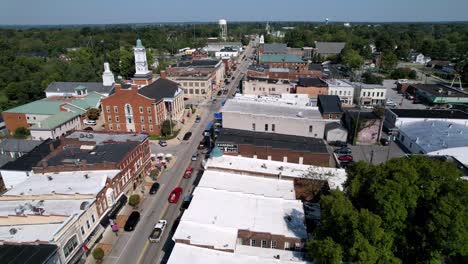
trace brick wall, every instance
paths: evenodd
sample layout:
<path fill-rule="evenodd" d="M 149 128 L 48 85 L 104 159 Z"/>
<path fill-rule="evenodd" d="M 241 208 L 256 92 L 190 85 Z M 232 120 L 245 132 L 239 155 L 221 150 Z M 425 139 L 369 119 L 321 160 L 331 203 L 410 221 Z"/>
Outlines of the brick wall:
<path fill-rule="evenodd" d="M 319 94 L 326 95 L 328 94 L 328 87 L 323 87 L 307 86 L 309 87 L 296 86 L 296 93 L 299 94 L 305 94 L 310 95 L 308 96 L 316 99 Z"/>
<path fill-rule="evenodd" d="M 2 115 L 4 119 L 6 127 L 10 133 L 11 134 L 13 134 L 17 128 L 22 127 L 30 128 L 29 127 L 29 126 L 26 119 L 26 115 L 22 113 L 15 113 L 3 112 Z"/>
<path fill-rule="evenodd" d="M 277 235 L 269 233 L 259 232 L 255 232 L 247 230 L 238 230 L 238 238 L 242 239 L 242 245 L 252 246 L 257 247 L 262 247 L 262 240 L 266 242 L 265 248 L 272 248 L 272 241 L 276 241 L 276 249 L 289 249 L 294 248 L 295 244 L 298 243 L 300 244 L 300 248 L 302 248 L 304 241 L 298 238 L 294 238 L 286 237 L 282 235 Z M 289 248 L 285 248 L 286 242 L 290 243 L 289 244 Z M 252 240 L 255 240 L 255 245 L 252 245 Z"/>

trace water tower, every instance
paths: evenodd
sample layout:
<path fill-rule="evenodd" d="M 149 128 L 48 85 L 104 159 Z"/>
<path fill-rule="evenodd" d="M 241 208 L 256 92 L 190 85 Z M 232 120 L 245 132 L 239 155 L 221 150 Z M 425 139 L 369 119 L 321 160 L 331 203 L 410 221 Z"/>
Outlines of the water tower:
<path fill-rule="evenodd" d="M 329 18 L 326 18 L 325 20 L 325 24 L 328 25 L 329 21 Z"/>
<path fill-rule="evenodd" d="M 226 41 L 227 37 L 227 21 L 224 19 L 220 19 L 218 23 L 220 28 L 220 36 L 223 41 Z"/>

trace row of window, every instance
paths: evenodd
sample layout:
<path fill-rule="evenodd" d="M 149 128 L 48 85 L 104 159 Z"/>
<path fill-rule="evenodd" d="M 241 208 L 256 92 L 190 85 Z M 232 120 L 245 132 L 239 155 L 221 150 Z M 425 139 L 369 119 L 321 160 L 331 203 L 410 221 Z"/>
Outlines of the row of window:
<path fill-rule="evenodd" d="M 89 219 L 87 220 L 86 221 L 86 229 L 89 233 L 89 230 L 91 227 Z M 86 233 L 85 228 L 84 226 L 81 226 L 81 234 L 84 235 Z M 91 215 L 92 223 L 95 223 L 96 220 L 94 214 Z"/>
<path fill-rule="evenodd" d="M 264 127 L 264 131 L 269 131 L 269 124 L 265 124 Z M 276 126 L 275 128 L 275 124 L 271 124 L 271 131 L 274 132 L 275 132 Z M 312 133 L 313 131 L 313 126 L 311 125 L 309 125 L 309 133 Z M 252 123 L 252 130 L 255 131 L 256 131 L 256 124 L 254 123 Z"/>
<path fill-rule="evenodd" d="M 131 115 L 132 115 L 131 107 L 128 103 L 126 109 L 125 113 Z M 144 113 L 144 108 L 143 106 L 139 106 L 139 113 L 142 114 Z M 147 107 L 147 113 L 150 114 L 152 113 L 152 107 Z M 106 106 L 106 112 L 109 113 L 111 112 L 111 108 L 110 106 Z M 118 113 L 118 106 L 113 106 L 114 113 Z"/>
<path fill-rule="evenodd" d="M 352 95 L 352 91 L 350 90 L 346 91 L 342 90 L 330 90 L 330 95 L 337 95 L 350 96 Z"/>
<path fill-rule="evenodd" d="M 146 130 L 146 126 L 143 124 L 140 125 L 141 131 L 145 132 Z M 115 129 L 116 131 L 120 131 L 121 130 L 121 126 L 118 122 L 118 124 L 116 124 L 116 128 Z M 154 127 L 153 125 L 149 125 L 149 131 L 152 132 L 154 131 Z M 113 124 L 109 124 L 109 130 L 114 130 L 114 128 Z"/>
<path fill-rule="evenodd" d="M 362 92 L 362 96 L 365 97 L 384 97 L 384 92 L 364 92 L 366 91 Z"/>
<path fill-rule="evenodd" d="M 265 248 L 271 248 L 276 249 L 277 247 L 277 241 L 273 240 L 271 240 L 269 244 L 267 240 L 260 240 L 260 247 Z M 290 242 L 286 241 L 284 243 L 284 249 L 293 249 L 294 247 L 298 249 L 302 248 L 301 247 L 301 243 L 296 243 L 293 245 L 290 244 Z M 251 239 L 250 242 L 250 246 L 257 246 L 257 240 L 253 239 Z"/>
<path fill-rule="evenodd" d="M 181 83 L 183 87 L 205 87 L 205 84 L 207 83 L 203 82 L 183 82 Z"/>
<path fill-rule="evenodd" d="M 147 117 L 148 123 L 153 123 L 153 118 L 152 116 L 149 116 Z M 144 116 L 140 116 L 140 121 L 141 123 L 145 123 L 145 118 Z M 115 118 L 115 122 L 118 123 L 120 122 L 120 120 L 119 116 L 116 115 Z M 108 115 L 107 120 L 108 122 L 112 122 L 112 116 L 110 115 Z M 130 117 L 128 117 L 127 120 L 128 123 L 133 123 L 133 119 Z"/>
<path fill-rule="evenodd" d="M 183 89 L 185 94 L 206 94 L 206 90 L 204 89 Z"/>

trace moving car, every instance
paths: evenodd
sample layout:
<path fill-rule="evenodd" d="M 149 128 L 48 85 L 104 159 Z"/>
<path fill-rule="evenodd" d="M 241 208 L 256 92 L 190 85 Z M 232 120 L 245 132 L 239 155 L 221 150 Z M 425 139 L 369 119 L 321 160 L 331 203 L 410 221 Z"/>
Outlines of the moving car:
<path fill-rule="evenodd" d="M 343 155 L 341 156 L 340 157 L 339 155 L 338 160 L 343 161 L 353 161 L 353 156 L 349 155 Z"/>
<path fill-rule="evenodd" d="M 160 184 L 156 182 L 154 183 L 153 183 L 150 189 L 149 194 L 151 195 L 156 194 L 160 187 Z"/>
<path fill-rule="evenodd" d="M 184 176 L 183 174 L 183 178 L 191 178 L 193 172 L 193 168 L 192 167 L 188 167 L 185 171 Z"/>
<path fill-rule="evenodd" d="M 167 146 L 167 142 L 164 140 L 159 140 L 158 144 L 162 147 L 166 147 Z"/>
<path fill-rule="evenodd" d="M 198 153 L 194 153 L 191 158 L 192 161 L 196 161 L 198 157 Z"/>
<path fill-rule="evenodd" d="M 180 197 L 183 190 L 181 187 L 176 187 L 170 194 L 168 199 L 169 203 L 177 203 Z"/>
<path fill-rule="evenodd" d="M 222 95 L 222 91 L 220 89 L 217 93 L 217 96 L 221 96 Z"/>
<path fill-rule="evenodd" d="M 183 140 L 189 140 L 192 134 L 192 132 L 188 132 L 184 135 Z"/>
<path fill-rule="evenodd" d="M 392 101 L 388 101 L 390 102 L 386 102 L 386 106 L 392 107 L 396 107 L 398 105 Z"/>
<path fill-rule="evenodd" d="M 90 120 L 86 119 L 82 122 L 86 125 L 90 125 L 92 126 L 96 125 L 96 121 L 94 120 Z"/>
<path fill-rule="evenodd" d="M 149 241 L 153 243 L 159 242 L 167 224 L 167 221 L 165 220 L 159 220 L 157 224 L 155 225 L 153 230 L 149 237 Z"/>
<path fill-rule="evenodd" d="M 197 114 L 195 121 L 195 123 L 200 123 L 201 119 L 202 118 L 198 115 Z"/>
<path fill-rule="evenodd" d="M 138 223 L 140 219 L 140 213 L 137 211 L 133 211 L 128 218 L 125 224 L 124 229 L 126 231 L 133 231 Z"/>
<path fill-rule="evenodd" d="M 338 154 L 342 154 L 347 155 L 352 153 L 350 152 L 352 152 L 350 148 L 346 147 L 342 147 L 333 151 Z"/>
<path fill-rule="evenodd" d="M 389 145 L 389 140 L 386 138 L 381 138 L 380 141 L 383 146 L 385 146 Z"/>

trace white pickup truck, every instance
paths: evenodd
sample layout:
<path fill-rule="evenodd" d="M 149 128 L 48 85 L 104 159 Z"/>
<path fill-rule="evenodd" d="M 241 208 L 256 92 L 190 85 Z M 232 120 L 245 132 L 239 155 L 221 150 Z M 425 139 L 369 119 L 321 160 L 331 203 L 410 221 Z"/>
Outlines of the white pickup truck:
<path fill-rule="evenodd" d="M 153 243 L 155 243 L 159 242 L 162 235 L 164 231 L 167 224 L 167 221 L 165 220 L 159 220 L 157 224 L 155 226 L 152 232 L 149 237 L 149 241 Z"/>

